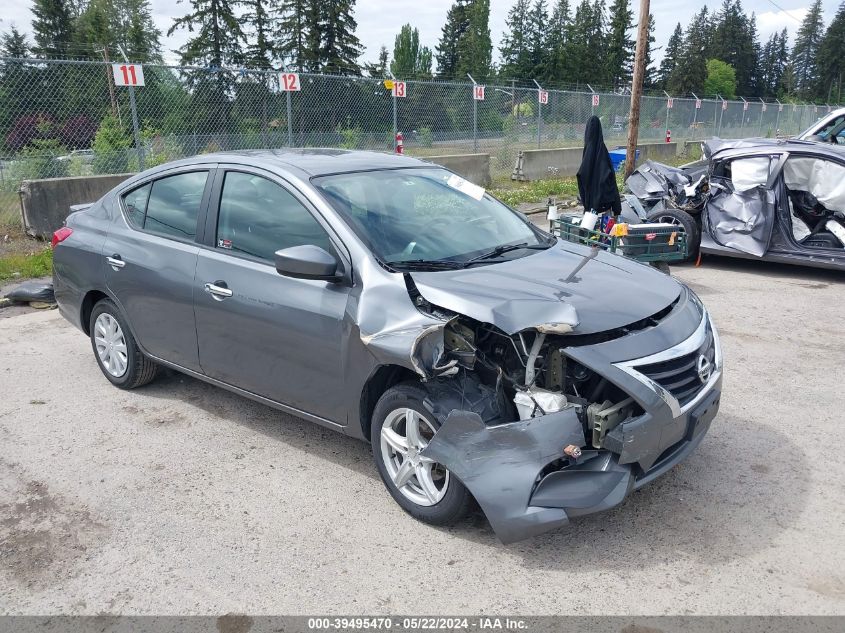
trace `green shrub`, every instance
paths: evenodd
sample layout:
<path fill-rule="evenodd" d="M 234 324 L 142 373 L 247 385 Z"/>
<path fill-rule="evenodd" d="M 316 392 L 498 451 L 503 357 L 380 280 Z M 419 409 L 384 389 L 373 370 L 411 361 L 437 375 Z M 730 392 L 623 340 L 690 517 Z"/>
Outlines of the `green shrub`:
<path fill-rule="evenodd" d="M 353 127 L 348 127 L 338 126 L 337 130 L 336 130 L 341 137 L 340 147 L 344 149 L 358 149 L 361 145 L 363 138 L 363 131 L 359 126 Z"/>
<path fill-rule="evenodd" d="M 431 129 L 428 127 L 423 127 L 418 130 L 418 142 L 421 147 L 431 147 L 433 144 L 433 137 Z"/>
<path fill-rule="evenodd" d="M 102 121 L 95 137 L 92 147 L 95 154 L 93 162 L 93 172 L 97 174 L 111 174 L 124 173 L 128 171 L 128 150 L 132 144 L 129 136 L 114 116 L 108 115 Z"/>

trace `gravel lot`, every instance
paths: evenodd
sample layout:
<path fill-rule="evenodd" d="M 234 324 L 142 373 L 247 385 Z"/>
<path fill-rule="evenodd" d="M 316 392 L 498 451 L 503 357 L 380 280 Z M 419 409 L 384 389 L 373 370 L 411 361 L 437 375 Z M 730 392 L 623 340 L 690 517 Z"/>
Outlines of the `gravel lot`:
<path fill-rule="evenodd" d="M 674 270 L 703 297 L 721 330 L 727 366 L 722 409 L 703 445 L 684 463 L 610 512 L 577 520 L 566 529 L 509 546 L 501 546 L 481 516 L 449 530 L 424 526 L 403 513 L 383 488 L 366 445 L 175 373 L 164 376 L 148 387 L 127 394 L 110 386 L 97 368 L 87 339 L 52 310 L 0 319 L 0 613 L 248 613 L 791 614 L 845 614 L 845 463 L 842 453 L 845 276 L 822 271 L 707 258 L 703 267 Z"/>

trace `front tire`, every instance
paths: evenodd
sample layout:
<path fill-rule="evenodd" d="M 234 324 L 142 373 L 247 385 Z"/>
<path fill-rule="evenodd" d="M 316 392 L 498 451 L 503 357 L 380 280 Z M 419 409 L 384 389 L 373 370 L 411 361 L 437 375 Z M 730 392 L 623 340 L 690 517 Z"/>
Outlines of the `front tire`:
<path fill-rule="evenodd" d="M 433 415 L 422 405 L 427 393 L 414 383 L 403 383 L 387 390 L 378 401 L 373 416 L 371 435 L 373 455 L 380 475 L 392 497 L 407 512 L 421 521 L 435 525 L 450 525 L 465 517 L 472 510 L 472 497 L 467 489 L 442 465 L 419 455 L 439 427 Z"/>
<path fill-rule="evenodd" d="M 90 316 L 89 329 L 92 348 L 99 367 L 107 379 L 114 385 L 122 389 L 133 389 L 149 383 L 155 378 L 158 366 L 141 352 L 121 312 L 111 300 L 103 299 L 95 305 Z"/>
<path fill-rule="evenodd" d="M 686 234 L 687 238 L 688 253 L 686 258 L 682 261 L 686 262 L 695 261 L 699 250 L 701 238 L 701 230 L 695 218 L 690 214 L 685 211 L 678 209 L 664 209 L 649 213 L 647 217 L 648 222 L 672 224 L 683 228 Z"/>

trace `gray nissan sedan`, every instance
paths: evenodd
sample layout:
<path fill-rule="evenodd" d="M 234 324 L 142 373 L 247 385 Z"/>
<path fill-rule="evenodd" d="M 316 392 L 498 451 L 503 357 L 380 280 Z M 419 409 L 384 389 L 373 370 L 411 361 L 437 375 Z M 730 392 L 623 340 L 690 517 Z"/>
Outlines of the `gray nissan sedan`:
<path fill-rule="evenodd" d="M 454 523 L 478 504 L 503 542 L 512 542 L 565 524 L 574 517 L 610 508 L 685 458 L 702 440 L 718 409 L 723 378 L 718 334 L 697 295 L 670 276 L 625 258 L 555 239 L 475 185 L 445 169 L 408 157 L 334 150 L 300 150 L 208 154 L 160 166 L 128 179 L 94 204 L 78 206 L 54 236 L 54 285 L 61 314 L 89 336 L 96 361 L 111 384 L 129 390 L 151 382 L 160 366 L 173 369 L 371 443 L 376 466 L 390 494 L 410 515 L 432 524 Z"/>

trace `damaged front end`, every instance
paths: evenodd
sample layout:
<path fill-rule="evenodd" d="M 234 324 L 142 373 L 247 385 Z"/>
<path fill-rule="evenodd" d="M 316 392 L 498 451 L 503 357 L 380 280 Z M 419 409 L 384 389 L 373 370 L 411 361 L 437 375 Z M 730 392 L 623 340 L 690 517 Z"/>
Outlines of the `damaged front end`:
<path fill-rule="evenodd" d="M 637 322 L 605 332 L 579 334 L 577 313 L 563 310 L 564 319 L 509 332 L 499 327 L 430 303 L 407 275 L 408 293 L 421 316 L 441 324 L 417 331 L 411 355 L 428 395 L 425 404 L 439 428 L 421 454 L 445 467 L 467 487 L 481 506 L 498 537 L 507 544 L 566 524 L 571 517 L 593 513 L 617 505 L 633 490 L 683 458 L 701 438 L 716 410 L 721 377 L 721 361 L 716 334 L 698 301 L 686 291 L 668 307 Z M 684 339 L 675 356 L 669 349 L 669 366 L 650 377 L 615 361 L 631 359 L 630 349 L 663 350 L 680 332 L 696 331 L 694 340 Z M 712 373 L 702 382 L 697 372 L 699 354 L 710 362 Z M 703 393 L 717 393 L 702 413 Z M 666 386 L 655 385 L 665 377 Z"/>
<path fill-rule="evenodd" d="M 701 211 L 707 200 L 709 192 L 709 182 L 706 162 L 700 162 L 682 168 L 674 167 L 647 160 L 633 172 L 626 181 L 624 199 L 643 221 L 649 214 L 667 209 L 678 209 L 694 214 Z"/>

